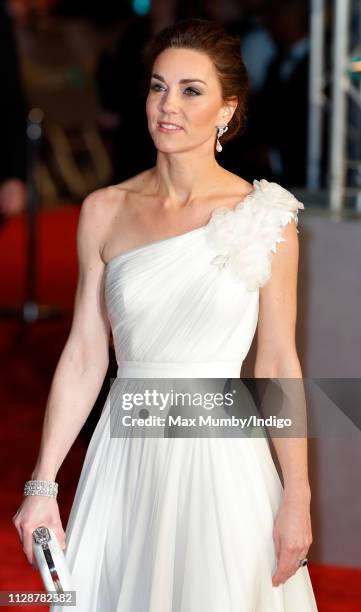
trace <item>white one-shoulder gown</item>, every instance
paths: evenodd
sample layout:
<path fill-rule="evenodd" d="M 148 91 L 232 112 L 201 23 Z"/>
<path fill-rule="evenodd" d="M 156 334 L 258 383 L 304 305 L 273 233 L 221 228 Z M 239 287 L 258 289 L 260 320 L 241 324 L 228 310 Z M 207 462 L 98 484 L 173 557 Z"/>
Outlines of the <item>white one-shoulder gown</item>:
<path fill-rule="evenodd" d="M 77 594 L 76 610 L 83 612 L 314 612 L 317 608 L 307 567 L 302 567 L 280 587 L 271 586 L 276 560 L 272 531 L 283 490 L 266 438 L 174 437 L 111 437 L 110 432 L 110 392 L 87 451 L 66 530 L 66 559 L 71 571 Z M 257 326 L 260 288 L 270 279 L 272 256 L 278 242 L 283 242 L 282 229 L 291 219 L 298 223 L 298 209 L 305 208 L 291 193 L 277 184 L 263 180 L 253 182 L 253 191 L 233 209 L 217 208 L 206 225 L 181 235 L 153 242 L 127 251 L 113 258 L 106 267 L 105 292 L 118 366 L 116 382 L 118 389 L 136 388 L 136 378 L 238 378 Z M 75 608 L 53 606 L 51 610 L 58 612 Z"/>

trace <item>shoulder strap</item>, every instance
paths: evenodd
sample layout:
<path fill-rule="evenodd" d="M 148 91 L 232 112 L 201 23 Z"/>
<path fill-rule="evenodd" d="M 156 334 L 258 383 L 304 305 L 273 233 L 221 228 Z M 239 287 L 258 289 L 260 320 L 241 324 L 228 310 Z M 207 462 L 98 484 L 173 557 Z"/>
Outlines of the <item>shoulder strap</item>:
<path fill-rule="evenodd" d="M 254 191 L 243 206 L 239 206 L 232 210 L 214 215 L 207 227 L 208 238 L 216 253 L 210 263 L 215 266 L 221 271 L 228 268 L 235 279 L 244 283 L 249 290 L 256 290 L 267 282 L 271 275 L 271 253 L 276 251 L 277 243 L 285 241 L 282 232 L 283 227 L 293 219 L 298 226 L 298 209 L 304 209 L 304 205 L 289 191 L 276 183 L 263 179 L 254 181 Z"/>

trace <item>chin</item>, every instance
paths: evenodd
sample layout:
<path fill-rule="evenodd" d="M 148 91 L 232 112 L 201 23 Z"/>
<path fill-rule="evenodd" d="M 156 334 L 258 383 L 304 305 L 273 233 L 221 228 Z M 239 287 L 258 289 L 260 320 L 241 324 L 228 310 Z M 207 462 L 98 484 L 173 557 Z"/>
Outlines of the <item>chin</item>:
<path fill-rule="evenodd" d="M 177 154 L 186 153 L 192 150 L 191 148 L 171 147 L 166 148 L 162 146 L 163 147 L 156 147 L 158 152 L 169 155 L 172 154 Z"/>

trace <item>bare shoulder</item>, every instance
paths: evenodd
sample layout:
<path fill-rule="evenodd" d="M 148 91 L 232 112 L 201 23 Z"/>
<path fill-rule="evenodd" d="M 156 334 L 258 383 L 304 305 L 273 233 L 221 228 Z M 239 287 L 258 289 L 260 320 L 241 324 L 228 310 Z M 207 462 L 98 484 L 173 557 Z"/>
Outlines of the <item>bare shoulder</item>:
<path fill-rule="evenodd" d="M 78 227 L 78 233 L 77 238 L 79 251 L 87 255 L 87 259 L 104 266 L 103 254 L 104 246 L 108 241 L 115 223 L 120 223 L 125 219 L 126 214 L 134 195 L 138 195 L 145 191 L 149 179 L 150 169 L 143 172 L 120 183 L 96 190 L 87 196 L 82 203 Z"/>
<path fill-rule="evenodd" d="M 124 181 L 109 188 L 111 196 L 117 199 L 119 198 L 118 203 L 120 206 L 124 206 L 129 203 L 132 195 L 140 195 L 146 193 L 148 189 L 150 179 L 154 169 L 148 169 Z"/>
<path fill-rule="evenodd" d="M 90 222 L 96 223 L 97 226 L 104 219 L 104 224 L 109 216 L 111 216 L 113 210 L 116 205 L 124 199 L 125 190 L 115 185 L 109 186 L 96 190 L 88 195 L 84 200 L 81 207 L 81 217 Z"/>
<path fill-rule="evenodd" d="M 102 246 L 115 210 L 122 198 L 122 192 L 115 190 L 114 186 L 104 187 L 89 194 L 84 200 L 81 206 L 79 220 L 77 230 L 77 245 L 79 261 L 80 265 L 102 265 L 101 252 Z"/>
<path fill-rule="evenodd" d="M 253 190 L 253 184 L 250 182 L 246 180 L 235 175 L 233 176 L 237 179 L 239 180 L 237 181 L 241 189 L 244 189 L 245 192 L 248 192 Z"/>
<path fill-rule="evenodd" d="M 248 194 L 253 191 L 253 184 L 239 176 L 227 170 L 224 170 L 226 183 L 229 187 L 230 191 L 240 195 L 241 196 L 249 195 Z"/>
<path fill-rule="evenodd" d="M 89 197 L 92 203 L 91 206 L 98 207 L 103 206 L 107 209 L 105 214 L 109 214 L 111 216 L 122 211 L 123 208 L 129 204 L 132 195 L 139 195 L 147 191 L 152 169 L 148 169 L 122 182 L 93 192 Z"/>

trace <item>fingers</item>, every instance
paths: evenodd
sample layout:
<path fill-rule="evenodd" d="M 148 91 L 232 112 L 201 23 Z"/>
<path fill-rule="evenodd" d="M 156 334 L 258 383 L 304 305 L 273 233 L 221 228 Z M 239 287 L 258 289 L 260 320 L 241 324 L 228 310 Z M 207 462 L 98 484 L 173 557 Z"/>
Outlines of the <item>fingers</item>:
<path fill-rule="evenodd" d="M 280 540 L 278 532 L 275 532 L 274 535 L 274 537 L 275 551 L 277 559 L 279 559 L 280 553 Z"/>
<path fill-rule="evenodd" d="M 30 564 L 32 564 L 33 569 L 37 569 L 36 563 L 34 557 L 32 547 L 32 533 L 30 533 L 30 543 L 29 540 L 29 535 L 23 528 L 21 524 L 16 521 L 16 514 L 12 520 L 19 535 L 20 540 L 22 544 L 23 550 Z"/>
<path fill-rule="evenodd" d="M 30 564 L 33 564 L 33 560 L 32 539 L 32 532 L 28 527 L 24 527 L 23 530 L 23 549 L 26 556 Z"/>
<path fill-rule="evenodd" d="M 298 561 L 306 557 L 309 548 L 301 547 L 282 545 L 278 559 L 276 571 L 272 578 L 272 585 L 276 587 L 283 583 L 298 571 L 299 567 Z"/>
<path fill-rule="evenodd" d="M 15 515 L 12 519 L 12 521 L 18 533 L 22 545 L 24 545 L 24 537 L 23 530 L 21 524 L 17 519 L 17 515 Z"/>
<path fill-rule="evenodd" d="M 35 569 L 37 569 L 36 559 L 33 550 L 33 533 L 37 526 L 47 525 L 52 531 L 56 537 L 63 551 L 66 546 L 66 535 L 57 511 L 55 511 L 51 517 L 46 511 L 44 518 L 40 519 L 38 515 L 36 518 L 36 523 L 33 516 L 32 520 L 29 516 L 25 519 L 22 512 L 19 509 L 16 514 L 11 518 L 17 531 L 22 544 L 23 550 L 29 562 L 33 567 Z"/>

